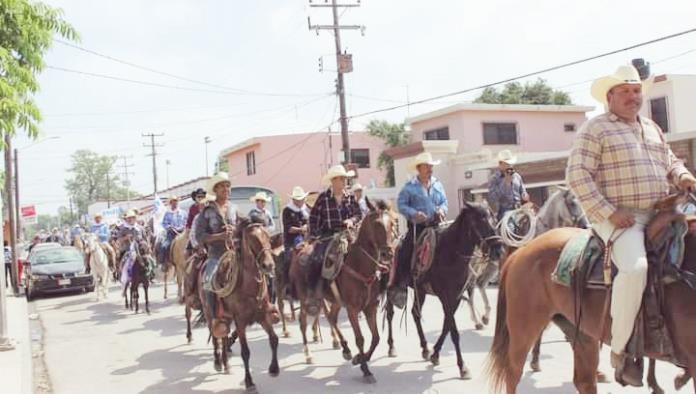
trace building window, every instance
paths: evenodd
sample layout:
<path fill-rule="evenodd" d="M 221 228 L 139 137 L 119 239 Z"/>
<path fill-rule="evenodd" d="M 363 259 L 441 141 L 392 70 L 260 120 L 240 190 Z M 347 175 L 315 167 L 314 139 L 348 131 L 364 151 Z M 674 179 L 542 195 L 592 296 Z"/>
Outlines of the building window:
<path fill-rule="evenodd" d="M 425 140 L 450 140 L 449 129 L 446 125 L 446 127 L 443 127 L 436 129 L 426 131 L 423 133 L 424 139 Z"/>
<path fill-rule="evenodd" d="M 564 126 L 564 131 L 567 132 L 575 132 L 576 130 L 576 124 L 574 123 L 565 123 Z"/>
<path fill-rule="evenodd" d="M 669 121 L 667 105 L 666 97 L 660 97 L 662 98 L 650 99 L 650 107 L 651 117 L 654 122 L 658 124 L 664 133 L 669 133 Z"/>
<path fill-rule="evenodd" d="M 517 145 L 517 132 L 515 123 L 483 123 L 483 137 L 485 145 Z"/>
<path fill-rule="evenodd" d="M 370 168 L 370 164 L 369 149 L 351 149 L 351 153 L 350 162 L 357 165 L 358 168 Z"/>
<path fill-rule="evenodd" d="M 254 153 L 254 151 L 246 153 L 246 155 L 247 175 L 250 176 L 256 174 L 255 151 Z"/>

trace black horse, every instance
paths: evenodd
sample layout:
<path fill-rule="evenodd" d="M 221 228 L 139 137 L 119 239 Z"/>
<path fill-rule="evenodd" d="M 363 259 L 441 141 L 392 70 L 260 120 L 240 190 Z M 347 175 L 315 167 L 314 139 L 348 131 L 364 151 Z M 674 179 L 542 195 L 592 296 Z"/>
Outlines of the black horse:
<path fill-rule="evenodd" d="M 457 361 L 462 379 L 471 379 L 470 373 L 464 364 L 459 346 L 459 335 L 454 316 L 461 300 L 461 296 L 469 274 L 469 264 L 474 254 L 474 250 L 479 247 L 482 253 L 495 260 L 499 259 L 503 252 L 503 245 L 496 233 L 490 213 L 486 206 L 474 203 L 465 202 L 463 207 L 455 221 L 439 235 L 431 268 L 414 284 L 409 285 L 414 289 L 416 295 L 412 310 L 412 314 L 418 331 L 423 358 L 430 361 L 435 365 L 439 365 L 439 354 L 446 336 L 449 332 L 457 354 Z M 442 332 L 434 346 L 432 356 L 430 354 L 421 323 L 421 312 L 426 294 L 436 295 L 443 306 L 444 318 Z M 392 333 L 392 322 L 394 314 L 394 305 L 388 301 L 385 306 L 388 322 L 388 334 L 389 356 L 395 356 L 395 351 Z"/>

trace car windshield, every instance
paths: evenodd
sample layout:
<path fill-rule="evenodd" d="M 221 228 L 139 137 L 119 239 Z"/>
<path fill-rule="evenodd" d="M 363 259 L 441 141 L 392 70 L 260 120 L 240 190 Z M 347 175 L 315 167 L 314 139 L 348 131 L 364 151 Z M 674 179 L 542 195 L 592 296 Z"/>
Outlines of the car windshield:
<path fill-rule="evenodd" d="M 70 248 L 55 248 L 38 251 L 31 259 L 31 265 L 41 265 L 63 263 L 74 262 L 78 262 L 82 261 L 82 257 L 76 249 Z"/>

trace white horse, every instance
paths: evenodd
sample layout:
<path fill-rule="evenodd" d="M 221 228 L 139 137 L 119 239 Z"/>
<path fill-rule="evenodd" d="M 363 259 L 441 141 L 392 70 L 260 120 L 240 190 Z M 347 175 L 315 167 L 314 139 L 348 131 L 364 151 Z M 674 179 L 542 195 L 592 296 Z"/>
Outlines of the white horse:
<path fill-rule="evenodd" d="M 534 226 L 530 240 L 552 229 L 560 227 L 572 227 L 589 228 L 589 222 L 578 200 L 568 188 L 559 187 L 559 190 L 552 194 L 540 209 L 533 221 Z M 464 289 L 467 295 L 466 300 L 470 308 L 471 316 L 477 330 L 481 330 L 490 320 L 491 307 L 486 292 L 486 288 L 493 279 L 497 277 L 500 264 L 496 261 L 483 261 L 479 258 L 475 258 L 470 265 L 470 273 L 467 284 Z M 483 299 L 485 310 L 480 320 L 474 304 L 474 289 L 479 289 Z"/>
<path fill-rule="evenodd" d="M 96 235 L 94 234 L 89 234 L 86 238 L 86 252 L 89 256 L 89 264 L 98 301 L 100 300 L 100 293 L 105 298 L 107 298 L 111 273 L 109 269 L 108 257 L 102 248 Z"/>

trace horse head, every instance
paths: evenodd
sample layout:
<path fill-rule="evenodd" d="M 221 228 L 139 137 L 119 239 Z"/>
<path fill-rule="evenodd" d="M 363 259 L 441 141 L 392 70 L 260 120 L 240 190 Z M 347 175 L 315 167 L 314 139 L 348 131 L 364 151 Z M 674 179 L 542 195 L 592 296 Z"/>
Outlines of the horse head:
<path fill-rule="evenodd" d="M 564 226 L 569 226 L 583 228 L 589 228 L 590 224 L 586 216 L 578 198 L 576 196 L 569 188 L 561 188 L 560 192 L 563 198 L 564 205 L 566 214 Z"/>
<path fill-rule="evenodd" d="M 246 256 L 251 257 L 257 269 L 261 272 L 267 274 L 272 273 L 274 269 L 274 262 L 271 245 L 271 238 L 263 224 L 244 221 L 240 225 L 243 253 L 247 255 L 243 257 L 246 263 Z"/>
<path fill-rule="evenodd" d="M 500 238 L 495 231 L 495 227 L 491 212 L 485 204 L 481 204 L 465 201 L 458 217 L 452 227 L 460 237 L 457 241 L 457 245 L 452 245 L 455 247 L 471 247 L 478 244 L 483 254 L 492 260 L 497 260 L 501 258 L 504 252 L 504 246 Z"/>
<path fill-rule="evenodd" d="M 394 255 L 394 245 L 395 241 L 398 237 L 396 230 L 397 217 L 389 204 L 381 199 L 374 202 L 369 201 L 368 206 L 370 210 L 362 220 L 356 243 L 359 245 L 369 245 L 378 252 L 378 261 L 383 265 L 388 267 L 393 259 Z"/>

